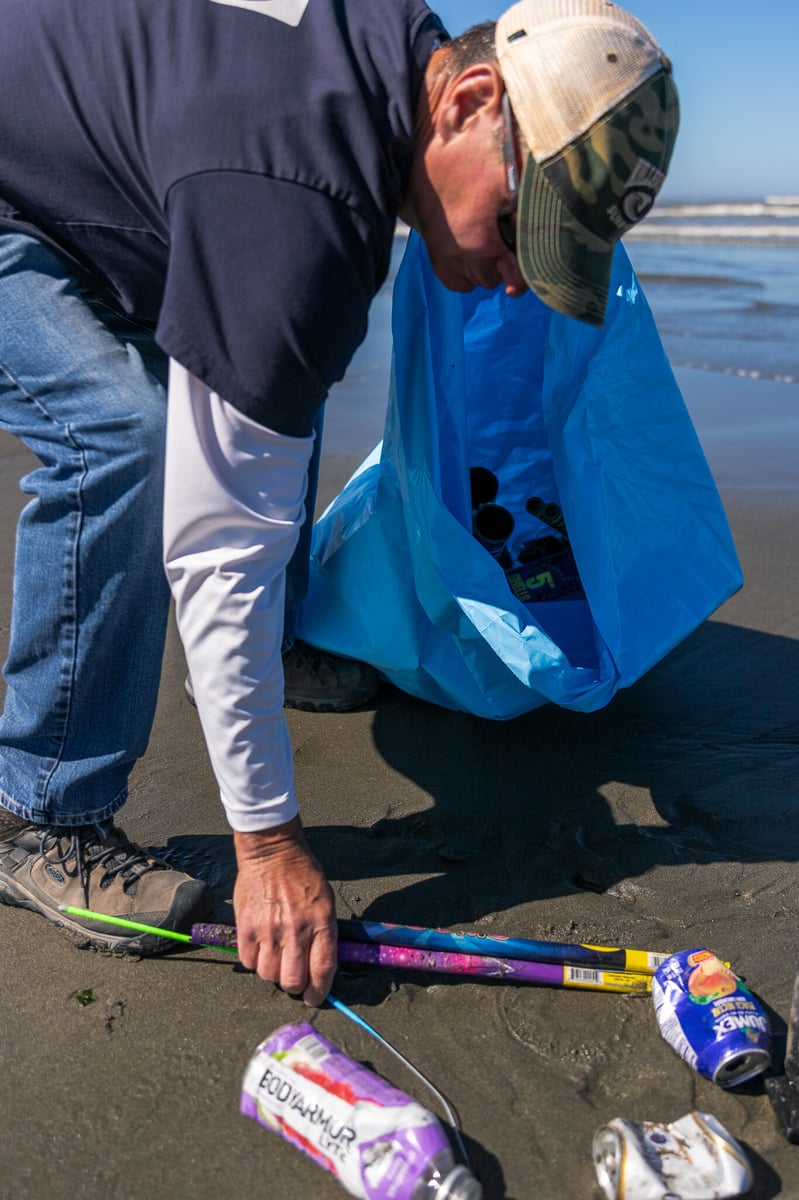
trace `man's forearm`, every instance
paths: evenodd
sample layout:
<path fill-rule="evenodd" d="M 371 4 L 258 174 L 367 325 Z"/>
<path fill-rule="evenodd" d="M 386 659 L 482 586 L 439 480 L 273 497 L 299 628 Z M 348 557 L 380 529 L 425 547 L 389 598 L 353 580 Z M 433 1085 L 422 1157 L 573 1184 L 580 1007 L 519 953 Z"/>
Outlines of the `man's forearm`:
<path fill-rule="evenodd" d="M 295 547 L 304 512 L 304 499 L 313 438 L 289 438 L 264 429 L 240 414 L 177 364 L 171 363 L 164 522 L 165 563 L 176 606 L 176 614 L 211 761 L 230 825 L 245 833 L 284 825 L 297 815 L 291 747 L 283 709 L 282 643 L 285 569 Z"/>

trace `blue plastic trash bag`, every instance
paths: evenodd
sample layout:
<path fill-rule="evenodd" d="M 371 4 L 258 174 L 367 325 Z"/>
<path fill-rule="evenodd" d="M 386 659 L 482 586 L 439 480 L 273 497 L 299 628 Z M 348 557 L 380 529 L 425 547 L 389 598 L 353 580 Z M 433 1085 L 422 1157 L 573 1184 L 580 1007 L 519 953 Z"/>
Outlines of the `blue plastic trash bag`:
<path fill-rule="evenodd" d="M 552 312 L 531 294 L 510 300 L 501 289 L 457 295 L 436 281 L 420 238 L 411 236 L 393 292 L 393 371 L 384 441 L 368 457 L 315 526 L 310 587 L 296 632 L 315 646 L 371 663 L 398 688 L 439 705 L 485 717 L 508 719 L 548 702 L 581 711 L 597 710 L 650 669 L 742 584 L 741 572 L 721 502 L 648 308 L 623 248 L 617 247 L 606 325 L 599 330 Z M 524 506 L 533 495 L 561 506 L 584 594 L 524 604 L 511 590 L 501 564 L 473 537 L 469 469 L 486 466 L 498 478 L 497 500 L 516 520 L 510 551 L 547 530 Z"/>

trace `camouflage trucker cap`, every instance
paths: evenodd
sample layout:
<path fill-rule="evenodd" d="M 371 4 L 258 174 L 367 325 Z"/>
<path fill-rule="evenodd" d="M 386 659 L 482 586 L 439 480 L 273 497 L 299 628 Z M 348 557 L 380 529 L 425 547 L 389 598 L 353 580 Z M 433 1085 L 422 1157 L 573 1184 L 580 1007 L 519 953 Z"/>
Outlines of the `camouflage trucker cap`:
<path fill-rule="evenodd" d="M 522 0 L 506 11 L 496 23 L 496 46 L 499 64 L 514 114 L 527 146 L 518 201 L 516 244 L 520 268 L 529 286 L 543 301 L 560 312 L 598 326 L 605 316 L 614 245 L 620 237 L 649 211 L 664 180 L 678 129 L 679 109 L 669 61 L 639 20 L 609 0 Z"/>

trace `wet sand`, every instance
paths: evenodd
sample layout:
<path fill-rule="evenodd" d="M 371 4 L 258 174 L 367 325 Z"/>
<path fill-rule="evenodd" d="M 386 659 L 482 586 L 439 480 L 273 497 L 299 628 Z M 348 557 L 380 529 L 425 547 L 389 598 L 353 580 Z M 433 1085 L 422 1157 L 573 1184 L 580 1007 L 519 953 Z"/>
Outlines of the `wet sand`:
<path fill-rule="evenodd" d="M 780 1069 L 797 958 L 799 802 L 799 474 L 796 467 L 798 388 L 683 370 L 679 378 L 726 505 L 746 577 L 746 587 L 646 677 L 595 715 L 547 707 L 505 724 L 433 708 L 385 685 L 373 707 L 345 716 L 290 713 L 299 791 L 310 838 L 334 882 L 340 915 L 667 951 L 706 946 L 732 962 L 771 1013 L 776 1068 Z M 300 1153 L 237 1114 L 241 1075 L 257 1043 L 279 1025 L 308 1017 L 327 1036 L 436 1110 L 436 1103 L 388 1052 L 330 1008 L 311 1012 L 216 952 L 196 951 L 137 962 L 79 951 L 43 919 L 0 907 L 3 962 L 0 1013 L 0 1195 L 29 1200 L 68 1195 L 94 1200 L 341 1197 L 342 1188 Z M 726 1092 L 692 1072 L 660 1038 L 648 998 L 544 989 L 353 967 L 338 974 L 336 992 L 431 1077 L 459 1113 L 466 1144 L 489 1200 L 564 1200 L 598 1196 L 591 1160 L 592 1133 L 611 1117 L 671 1121 L 696 1108 L 711 1112 L 744 1144 L 755 1172 L 755 1200 L 799 1196 L 799 1150 L 783 1139 L 760 1081 Z M 232 855 L 194 711 L 183 696 L 183 659 L 171 629 L 152 745 L 135 773 L 124 822 L 131 835 L 203 875 L 215 886 L 218 918 L 231 921 Z M 6 437 L 0 438 L 0 537 L 6 570 L 0 595 L 0 635 L 7 637 L 13 526 L 27 455 Z M 373 439 L 373 429 L 330 413 L 321 501 L 331 498 Z M 75 997 L 90 988 L 95 1002 L 82 1007 Z"/>

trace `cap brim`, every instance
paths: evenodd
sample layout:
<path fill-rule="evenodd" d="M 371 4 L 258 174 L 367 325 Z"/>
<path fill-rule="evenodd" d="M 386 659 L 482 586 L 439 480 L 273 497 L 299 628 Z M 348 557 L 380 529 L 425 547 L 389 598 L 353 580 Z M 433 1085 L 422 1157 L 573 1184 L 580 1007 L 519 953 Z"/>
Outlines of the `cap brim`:
<path fill-rule="evenodd" d="M 566 207 L 558 191 L 541 166 L 528 154 L 521 181 L 517 214 L 517 255 L 521 271 L 528 285 L 544 303 L 561 313 L 594 325 L 602 325 L 607 304 L 614 245 L 603 240 L 579 223 Z"/>

